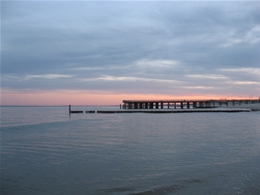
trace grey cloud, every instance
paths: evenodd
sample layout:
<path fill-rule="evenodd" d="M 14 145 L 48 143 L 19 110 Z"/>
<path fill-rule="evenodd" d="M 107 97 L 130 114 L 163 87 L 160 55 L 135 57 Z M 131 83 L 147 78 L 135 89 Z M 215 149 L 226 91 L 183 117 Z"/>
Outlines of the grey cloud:
<path fill-rule="evenodd" d="M 210 91 L 225 92 L 225 87 L 229 89 L 233 87 L 236 92 L 242 89 L 237 86 L 251 86 L 258 87 L 259 75 L 249 76 L 240 72 L 226 71 L 232 69 L 241 70 L 249 67 L 249 72 L 259 68 L 260 60 L 259 50 L 260 44 L 260 23 L 259 6 L 257 2 L 128 2 L 2 2 L 2 29 L 1 70 L 2 76 L 15 75 L 19 77 L 26 75 L 35 75 L 36 83 L 31 83 L 24 81 L 17 84 L 15 76 L 13 81 L 6 79 L 2 82 L 2 87 L 9 88 L 36 88 L 57 89 L 86 89 L 135 91 L 144 92 L 145 90 L 169 93 L 177 88 L 184 93 L 185 89 L 196 90 Z M 51 83 L 47 75 L 61 75 L 55 78 L 55 84 Z M 148 81 L 159 81 L 163 82 L 157 82 L 150 86 Z M 172 80 L 180 82 L 178 83 L 164 83 Z M 73 75 L 73 77 L 63 77 L 62 75 Z M 103 78 L 113 78 L 113 82 Z"/>

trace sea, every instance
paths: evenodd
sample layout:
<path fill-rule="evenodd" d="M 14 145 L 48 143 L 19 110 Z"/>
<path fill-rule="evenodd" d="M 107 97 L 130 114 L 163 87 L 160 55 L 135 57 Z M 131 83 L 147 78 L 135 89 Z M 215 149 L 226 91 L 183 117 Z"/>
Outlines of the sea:
<path fill-rule="evenodd" d="M 33 194 L 42 195 L 48 194 L 57 195 L 61 194 L 90 195 L 224 195 L 260 195 L 260 112 L 218 113 L 169 113 L 165 114 L 155 113 L 123 113 L 109 114 L 95 113 L 73 114 L 69 115 L 68 106 L 39 107 L 35 106 L 29 107 L 1 106 L 1 134 L 0 195 L 29 195 Z M 73 110 L 89 110 L 120 109 L 116 107 L 74 107 Z"/>

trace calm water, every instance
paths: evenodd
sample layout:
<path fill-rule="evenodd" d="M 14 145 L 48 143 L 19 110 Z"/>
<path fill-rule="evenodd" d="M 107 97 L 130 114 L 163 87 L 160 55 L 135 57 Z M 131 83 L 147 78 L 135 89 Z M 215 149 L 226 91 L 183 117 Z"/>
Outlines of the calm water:
<path fill-rule="evenodd" d="M 190 113 L 168 114 L 75 114 L 68 116 L 68 107 L 1 107 L 1 194 L 75 194 L 98 195 L 169 195 L 173 194 L 214 195 L 260 194 L 260 112 L 240 113 Z"/>

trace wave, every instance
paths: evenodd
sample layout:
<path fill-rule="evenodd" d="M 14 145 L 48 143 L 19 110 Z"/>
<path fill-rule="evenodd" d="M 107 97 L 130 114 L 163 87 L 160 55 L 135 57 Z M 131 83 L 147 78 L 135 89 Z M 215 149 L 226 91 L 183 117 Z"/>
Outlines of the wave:
<path fill-rule="evenodd" d="M 99 193 L 104 194 L 112 194 L 123 193 L 127 195 L 159 195 L 174 194 L 185 188 L 189 187 L 189 185 L 192 185 L 201 183 L 205 180 L 201 179 L 190 179 L 188 180 L 181 181 L 177 184 L 169 185 L 170 186 L 157 187 L 152 189 L 142 190 L 138 190 L 133 187 L 122 187 L 107 189 L 98 190 Z M 130 191 L 135 191 L 133 192 Z"/>

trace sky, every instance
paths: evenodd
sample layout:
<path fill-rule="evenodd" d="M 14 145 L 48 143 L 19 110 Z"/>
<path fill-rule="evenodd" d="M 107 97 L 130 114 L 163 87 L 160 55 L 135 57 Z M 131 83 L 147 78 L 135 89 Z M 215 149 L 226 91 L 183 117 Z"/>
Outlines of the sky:
<path fill-rule="evenodd" d="M 250 98 L 260 98 L 260 1 L 129 1 L 1 1 L 1 105 L 102 105 L 121 104 L 123 99 L 167 99 Z"/>

